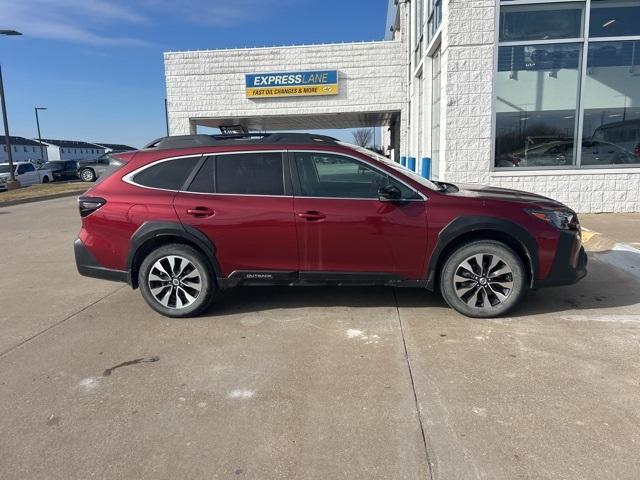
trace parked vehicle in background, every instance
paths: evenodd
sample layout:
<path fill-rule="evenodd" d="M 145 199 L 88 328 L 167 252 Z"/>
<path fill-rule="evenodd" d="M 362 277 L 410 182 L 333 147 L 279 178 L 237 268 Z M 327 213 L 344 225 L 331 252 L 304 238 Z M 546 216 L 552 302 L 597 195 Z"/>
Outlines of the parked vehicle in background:
<path fill-rule="evenodd" d="M 78 178 L 85 182 L 93 182 L 103 174 L 109 167 L 113 159 L 112 155 L 117 152 L 110 152 L 102 155 L 96 159 L 90 160 L 82 160 L 78 162 L 77 175 Z"/>
<path fill-rule="evenodd" d="M 498 167 L 536 167 L 569 166 L 573 165 L 574 151 L 574 140 L 555 140 L 538 145 L 534 145 L 520 151 L 501 156 L 498 160 Z M 581 165 L 623 165 L 635 162 L 634 153 L 610 142 L 599 140 L 582 140 Z"/>
<path fill-rule="evenodd" d="M 478 185 L 460 185 L 429 181 L 377 153 L 321 135 L 289 134 L 166 137 L 153 142 L 141 151 L 116 154 L 122 166 L 116 166 L 78 200 L 82 226 L 75 244 L 76 264 L 81 275 L 127 282 L 134 288 L 139 287 L 146 302 L 159 313 L 173 317 L 194 316 L 208 307 L 217 290 L 240 285 L 387 285 L 440 291 L 450 307 L 470 317 L 493 317 L 502 315 L 518 304 L 529 288 L 575 283 L 586 275 L 587 256 L 581 244 L 581 230 L 576 213 L 559 202 L 530 193 Z"/>
<path fill-rule="evenodd" d="M 78 166 L 78 162 L 73 160 L 69 161 L 53 161 L 47 162 L 43 164 L 38 168 L 39 170 L 46 169 L 52 170 L 51 171 L 54 181 L 71 180 L 75 180 L 78 178 L 77 174 Z"/>
<path fill-rule="evenodd" d="M 597 140 L 589 141 L 584 139 L 582 150 L 582 165 L 619 165 L 630 164 L 636 162 L 635 156 L 632 148 L 628 150 L 616 144 L 610 142 Z"/>
<path fill-rule="evenodd" d="M 602 125 L 594 130 L 593 136 L 593 140 L 605 141 L 616 145 L 629 152 L 634 152 L 635 147 L 640 145 L 640 119 L 631 119 Z"/>
<path fill-rule="evenodd" d="M 50 169 L 37 169 L 33 163 L 27 162 L 14 162 L 14 171 L 16 180 L 20 182 L 21 186 L 28 186 L 43 183 L 48 183 L 54 180 Z M 7 190 L 6 183 L 10 177 L 9 163 L 0 163 L 0 190 Z"/>

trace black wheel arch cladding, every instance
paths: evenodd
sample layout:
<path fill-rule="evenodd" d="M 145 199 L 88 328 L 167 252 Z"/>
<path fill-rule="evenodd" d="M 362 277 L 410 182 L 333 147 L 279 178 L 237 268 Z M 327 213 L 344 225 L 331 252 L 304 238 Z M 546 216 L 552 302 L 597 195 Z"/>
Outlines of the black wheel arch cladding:
<path fill-rule="evenodd" d="M 159 241 L 162 243 L 171 243 L 171 238 L 178 238 L 178 243 L 182 242 L 190 244 L 200 250 L 213 268 L 214 278 L 221 277 L 221 270 L 215 256 L 216 250 L 214 245 L 209 238 L 197 229 L 191 226 L 176 222 L 161 222 L 149 221 L 140 226 L 132 236 L 127 261 L 127 270 L 129 273 L 130 283 L 133 287 L 137 287 L 137 270 L 144 258 L 140 258 L 140 252 L 148 253 L 145 246 Z"/>
<path fill-rule="evenodd" d="M 447 256 L 451 252 L 450 248 L 455 245 L 457 241 L 471 234 L 478 234 L 478 239 L 482 238 L 481 232 L 493 232 L 499 235 L 505 235 L 517 244 L 525 254 L 527 258 L 522 260 L 525 270 L 529 270 L 531 283 L 534 284 L 538 265 L 537 243 L 528 231 L 519 225 L 511 221 L 499 218 L 486 216 L 463 216 L 455 219 L 440 231 L 436 244 L 428 261 L 426 274 L 427 282 L 426 288 L 433 291 L 436 287 L 437 274 Z"/>

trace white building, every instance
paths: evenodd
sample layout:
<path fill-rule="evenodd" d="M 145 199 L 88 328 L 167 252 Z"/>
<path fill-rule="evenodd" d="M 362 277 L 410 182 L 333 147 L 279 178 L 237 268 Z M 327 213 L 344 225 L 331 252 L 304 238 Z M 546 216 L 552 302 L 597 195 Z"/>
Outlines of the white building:
<path fill-rule="evenodd" d="M 41 149 L 41 145 L 36 141 L 21 137 L 14 136 L 10 136 L 10 145 L 12 153 L 12 160 L 16 162 L 31 161 L 31 162 L 42 163 L 43 161 L 47 162 L 47 148 L 45 147 Z M 3 148 L 0 148 L 0 163 L 7 162 L 8 158 L 7 147 L 5 137 L 3 134 L 0 138 L 0 144 Z"/>
<path fill-rule="evenodd" d="M 212 127 L 240 125 L 250 130 L 314 129 L 383 126 L 394 158 L 433 178 L 453 182 L 475 182 L 530 191 L 556 198 L 581 212 L 640 212 L 640 0 L 564 0 L 391 0 L 387 41 L 363 43 L 165 53 L 165 64 L 170 130 L 172 134 L 195 133 L 199 125 Z M 337 72 L 336 85 L 317 83 L 326 93 L 296 82 L 296 72 Z"/>
<path fill-rule="evenodd" d="M 94 145 L 104 149 L 105 153 L 116 152 L 120 152 L 127 151 L 136 150 L 136 148 L 123 144 L 119 144 L 103 143 L 95 142 Z"/>
<path fill-rule="evenodd" d="M 89 160 L 94 159 L 105 153 L 105 148 L 91 143 L 80 141 L 61 140 L 51 139 L 42 139 L 42 142 L 47 146 L 48 156 L 49 160 Z"/>

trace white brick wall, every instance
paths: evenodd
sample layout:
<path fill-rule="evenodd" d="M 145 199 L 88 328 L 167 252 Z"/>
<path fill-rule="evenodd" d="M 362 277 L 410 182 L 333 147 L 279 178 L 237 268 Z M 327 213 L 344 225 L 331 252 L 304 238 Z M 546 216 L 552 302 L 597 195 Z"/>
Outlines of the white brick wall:
<path fill-rule="evenodd" d="M 360 112 L 405 111 L 407 107 L 406 90 L 406 56 L 402 41 L 375 42 L 286 47 L 165 53 L 165 67 L 170 128 L 171 134 L 185 134 L 192 130 L 190 119 L 283 115 L 336 114 L 347 112 Z M 247 99 L 245 95 L 245 75 L 250 73 L 319 70 L 337 69 L 339 73 L 340 94 L 332 96 L 261 99 Z"/>
<path fill-rule="evenodd" d="M 640 168 L 627 170 L 594 170 L 532 173 L 504 172 L 491 172 L 492 131 L 492 89 L 494 70 L 494 53 L 496 4 L 495 0 L 449 0 L 445 5 L 442 44 L 443 97 L 442 114 L 443 134 L 442 171 L 446 181 L 484 183 L 538 193 L 561 201 L 580 212 L 640 212 Z"/>

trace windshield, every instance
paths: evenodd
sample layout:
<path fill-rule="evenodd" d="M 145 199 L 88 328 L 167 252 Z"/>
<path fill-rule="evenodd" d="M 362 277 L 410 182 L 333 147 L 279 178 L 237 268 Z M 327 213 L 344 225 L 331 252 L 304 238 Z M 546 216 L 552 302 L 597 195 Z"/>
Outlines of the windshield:
<path fill-rule="evenodd" d="M 341 145 L 355 150 L 363 154 L 381 162 L 415 181 L 426 187 L 436 191 L 441 191 L 440 187 L 429 180 L 417 174 L 384 156 L 370 150 L 369 149 L 345 142 L 337 142 Z"/>

